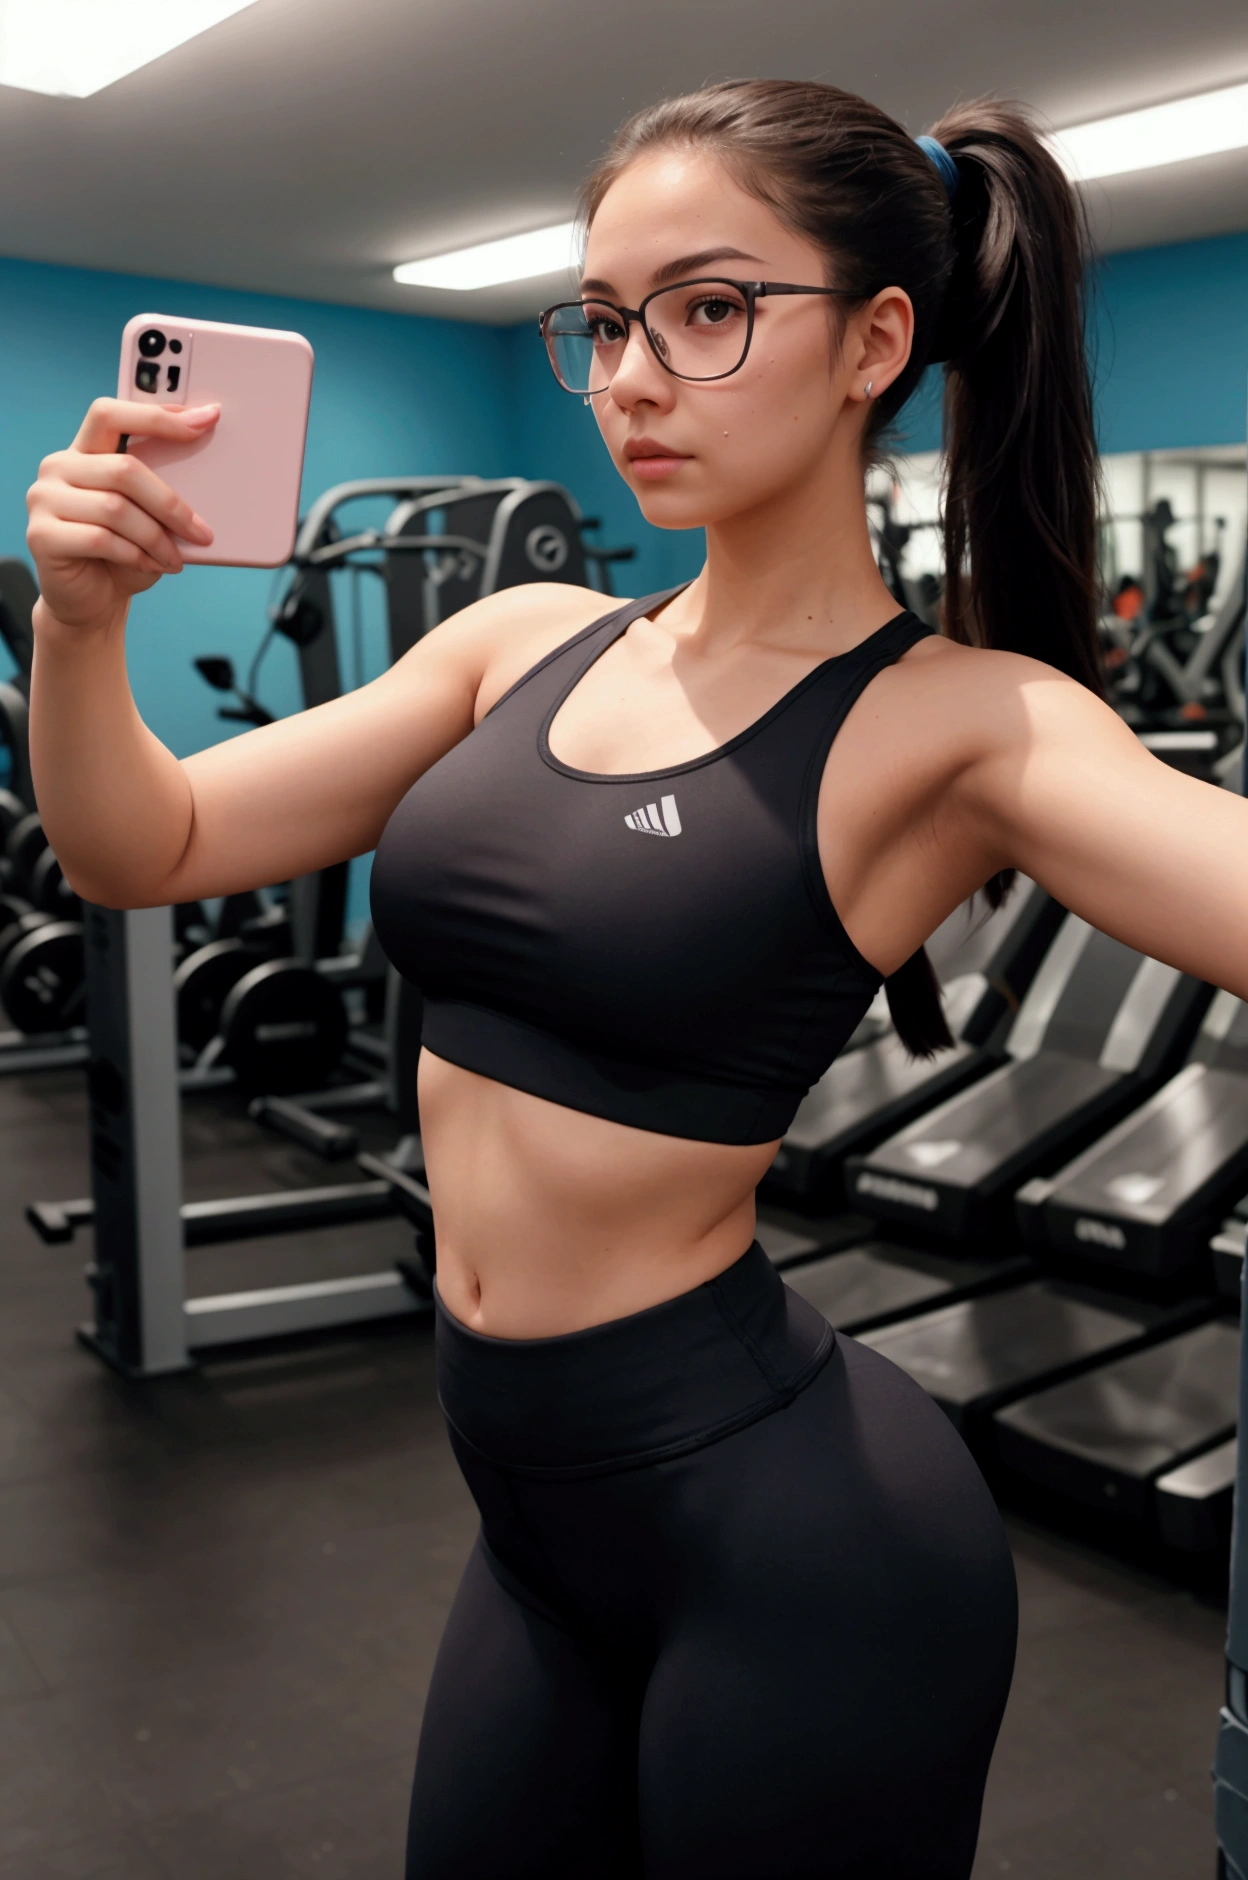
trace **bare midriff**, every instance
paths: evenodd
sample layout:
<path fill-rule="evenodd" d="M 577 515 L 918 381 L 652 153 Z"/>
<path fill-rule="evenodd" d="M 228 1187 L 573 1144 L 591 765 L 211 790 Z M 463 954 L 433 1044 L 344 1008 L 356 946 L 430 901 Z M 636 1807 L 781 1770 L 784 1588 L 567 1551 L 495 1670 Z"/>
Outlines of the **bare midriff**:
<path fill-rule="evenodd" d="M 424 1050 L 419 1061 L 419 1102 L 428 1180 L 436 1215 L 439 1292 L 447 1309 L 464 1324 L 493 1337 L 531 1338 L 564 1334 L 640 1311 L 691 1290 L 726 1269 L 751 1245 L 755 1226 L 755 1188 L 774 1156 L 776 1143 L 742 1146 L 703 1142 L 651 1133 L 560 1106 L 453 1065 Z"/>

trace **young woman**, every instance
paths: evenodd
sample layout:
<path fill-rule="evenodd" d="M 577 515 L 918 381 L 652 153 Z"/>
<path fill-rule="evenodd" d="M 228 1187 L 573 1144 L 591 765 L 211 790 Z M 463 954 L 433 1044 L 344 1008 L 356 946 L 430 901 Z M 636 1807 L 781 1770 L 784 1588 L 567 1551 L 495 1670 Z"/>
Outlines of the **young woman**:
<path fill-rule="evenodd" d="M 116 906 L 177 902 L 290 877 L 375 847 L 373 906 L 383 944 L 427 996 L 419 1098 L 437 1228 L 442 1403 L 483 1523 L 437 1662 L 421 1740 L 408 1843 L 411 1880 L 643 1876 L 650 1880 L 965 1880 L 972 1867 L 983 1786 L 1012 1671 L 1016 1599 L 1008 1547 L 984 1483 L 951 1426 L 907 1376 L 830 1328 L 782 1284 L 752 1239 L 754 1191 L 794 1110 L 886 979 L 903 1038 L 929 1051 L 944 1031 L 922 941 L 971 892 L 1022 867 L 1080 915 L 1131 945 L 1248 997 L 1248 809 L 1157 764 L 1099 699 L 1094 633 L 1094 448 L 1081 328 L 1079 215 L 1062 175 L 1017 109 L 962 105 L 921 146 L 870 104 L 820 84 L 727 84 L 657 106 L 626 125 L 587 188 L 583 295 L 542 321 L 556 374 L 592 406 L 613 462 L 654 524 L 707 529 L 707 566 L 689 587 L 601 612 L 601 596 L 560 586 L 521 587 L 468 608 L 365 690 L 177 762 L 140 722 L 126 681 L 126 604 L 210 532 L 117 439 L 140 424 L 134 406 L 97 401 L 72 447 L 48 458 L 31 493 L 30 541 L 41 577 L 30 729 L 41 812 L 68 878 L 85 897 Z M 947 623 L 939 638 L 897 608 L 874 566 L 864 508 L 863 464 L 931 360 L 947 362 Z M 215 422 L 212 409 L 142 416 L 144 430 L 180 439 Z"/>

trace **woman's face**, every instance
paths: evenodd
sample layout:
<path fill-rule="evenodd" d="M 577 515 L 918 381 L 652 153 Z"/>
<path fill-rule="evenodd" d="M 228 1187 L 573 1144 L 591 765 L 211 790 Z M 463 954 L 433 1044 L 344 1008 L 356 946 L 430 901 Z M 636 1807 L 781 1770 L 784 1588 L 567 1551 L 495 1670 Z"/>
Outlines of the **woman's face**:
<path fill-rule="evenodd" d="M 664 370 L 635 321 L 609 385 L 591 400 L 606 445 L 649 522 L 674 529 L 714 524 L 759 507 L 814 477 L 821 478 L 838 459 L 856 466 L 867 408 L 862 389 L 869 378 L 877 397 L 905 365 L 912 331 L 910 303 L 900 290 L 887 290 L 865 308 L 838 315 L 836 303 L 822 296 L 759 297 L 749 352 L 740 370 L 722 379 L 692 383 Z M 582 294 L 635 308 L 653 288 L 671 281 L 705 276 L 826 286 L 825 259 L 817 247 L 785 226 L 767 206 L 744 191 L 715 157 L 678 148 L 663 148 L 636 158 L 608 189 L 589 230 Z M 673 363 L 680 345 L 695 359 L 699 349 L 725 344 L 704 329 L 741 319 L 733 305 L 700 304 L 691 295 L 673 333 Z"/>

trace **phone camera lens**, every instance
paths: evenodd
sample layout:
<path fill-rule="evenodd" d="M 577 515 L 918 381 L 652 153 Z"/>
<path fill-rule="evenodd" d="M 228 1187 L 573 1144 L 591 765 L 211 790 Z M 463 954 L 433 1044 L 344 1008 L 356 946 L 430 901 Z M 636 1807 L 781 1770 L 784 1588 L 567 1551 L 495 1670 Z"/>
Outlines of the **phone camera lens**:
<path fill-rule="evenodd" d="M 180 354 L 182 350 L 182 341 L 172 338 L 169 342 L 169 349 L 174 354 Z"/>
<path fill-rule="evenodd" d="M 159 366 L 145 359 L 139 363 L 136 369 L 135 382 L 140 391 L 151 393 L 158 391 L 159 381 Z"/>
<path fill-rule="evenodd" d="M 146 359 L 153 359 L 157 357 L 164 351 L 166 343 L 165 335 L 156 329 L 147 329 L 140 336 L 138 342 L 139 353 Z"/>

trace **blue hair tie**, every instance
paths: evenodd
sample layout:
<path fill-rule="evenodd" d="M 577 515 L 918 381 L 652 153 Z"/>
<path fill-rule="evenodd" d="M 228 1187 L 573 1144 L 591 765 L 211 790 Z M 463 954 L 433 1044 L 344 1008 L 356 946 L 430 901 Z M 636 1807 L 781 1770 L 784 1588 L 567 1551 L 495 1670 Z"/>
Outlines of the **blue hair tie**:
<path fill-rule="evenodd" d="M 950 202 L 954 200 L 960 181 L 960 177 L 956 161 L 947 149 L 935 138 L 928 136 L 921 136 L 914 140 L 929 159 L 940 176 Z"/>

